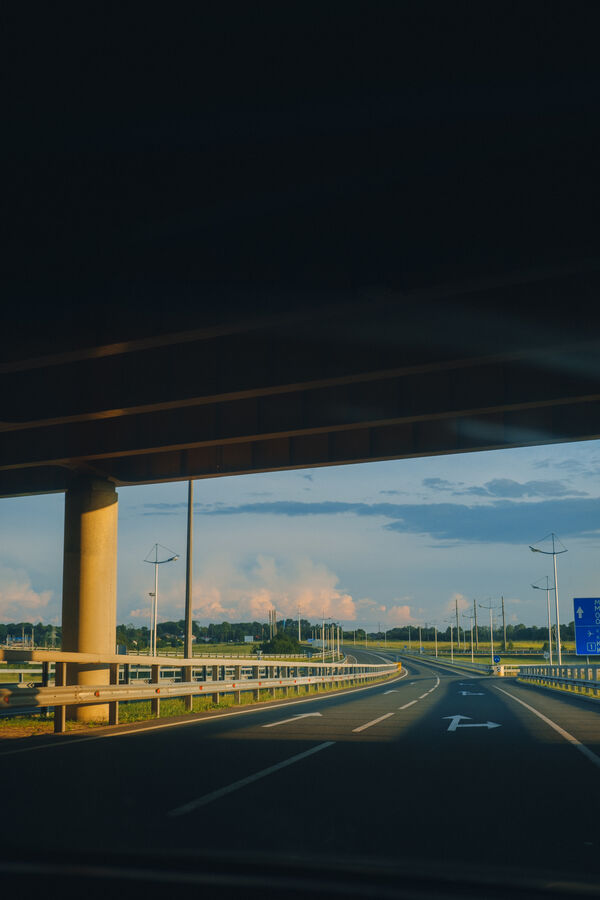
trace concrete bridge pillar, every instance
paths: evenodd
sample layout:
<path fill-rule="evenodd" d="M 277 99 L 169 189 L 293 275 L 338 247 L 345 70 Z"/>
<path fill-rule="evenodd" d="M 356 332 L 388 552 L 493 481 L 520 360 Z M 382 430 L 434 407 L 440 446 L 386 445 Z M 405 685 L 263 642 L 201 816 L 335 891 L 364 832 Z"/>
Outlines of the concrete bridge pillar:
<path fill-rule="evenodd" d="M 91 478 L 80 480 L 66 491 L 65 502 L 62 625 L 62 646 L 65 651 L 114 654 L 116 650 L 116 608 L 118 496 L 112 483 L 98 479 Z M 67 684 L 108 685 L 110 681 L 110 665 L 67 664 Z M 109 720 L 109 704 L 69 708 L 68 717 L 82 721 Z"/>

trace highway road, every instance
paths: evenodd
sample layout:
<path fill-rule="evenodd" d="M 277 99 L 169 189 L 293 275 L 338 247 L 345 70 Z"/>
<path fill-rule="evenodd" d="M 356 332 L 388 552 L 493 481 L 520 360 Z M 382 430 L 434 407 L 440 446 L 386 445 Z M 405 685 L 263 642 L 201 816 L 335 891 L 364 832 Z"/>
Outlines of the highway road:
<path fill-rule="evenodd" d="M 600 705 L 574 696 L 561 696 L 504 679 L 466 675 L 421 659 L 410 659 L 402 676 L 390 683 L 315 699 L 269 704 L 239 713 L 218 713 L 186 725 L 164 720 L 151 726 L 110 728 L 81 737 L 70 735 L 0 742 L 3 855 L 26 845 L 52 851 L 161 852 L 327 860 L 409 866 L 412 871 L 463 873 L 543 873 L 592 881 L 600 875 Z M 395 658 L 397 654 L 346 648 L 360 661 Z"/>

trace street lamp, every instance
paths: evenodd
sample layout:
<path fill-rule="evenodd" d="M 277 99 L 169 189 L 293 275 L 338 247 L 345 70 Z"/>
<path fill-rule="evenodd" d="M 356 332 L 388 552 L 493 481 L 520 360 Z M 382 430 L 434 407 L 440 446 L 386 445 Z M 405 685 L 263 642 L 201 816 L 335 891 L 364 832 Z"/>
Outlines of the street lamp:
<path fill-rule="evenodd" d="M 535 584 L 530 585 L 533 589 L 546 590 L 547 594 L 547 606 L 548 628 L 548 636 L 549 658 L 550 665 L 553 665 L 552 643 L 551 628 L 550 601 L 550 591 L 555 589 L 549 587 L 549 578 L 546 574 L 545 578 L 547 583 L 545 587 Z"/>
<path fill-rule="evenodd" d="M 154 592 L 149 595 L 153 598 L 151 615 L 150 656 L 156 656 L 157 624 L 158 602 L 158 566 L 176 560 L 180 557 L 171 550 L 156 543 L 153 547 L 144 561 L 155 566 L 155 581 Z M 168 558 L 161 560 L 158 559 L 158 549 L 160 547 L 173 555 Z M 154 559 L 148 559 L 151 554 L 154 549 Z"/>
<path fill-rule="evenodd" d="M 557 579 L 557 569 L 556 556 L 568 551 L 565 547 L 563 550 L 557 551 L 555 547 L 555 540 L 557 536 L 553 532 L 546 536 L 551 536 L 552 540 L 552 551 L 543 551 L 533 546 L 529 545 L 529 549 L 533 552 L 537 552 L 546 555 L 550 555 L 553 557 L 554 575 L 555 606 L 556 616 L 556 642 L 557 648 L 558 664 L 562 665 L 561 645 L 560 636 L 559 609 L 559 601 Z"/>
<path fill-rule="evenodd" d="M 479 607 L 489 609 L 490 615 L 490 630 L 491 652 L 491 664 L 494 665 L 494 655 L 493 632 L 493 610 L 499 608 L 499 607 L 490 602 L 490 604 L 484 604 L 480 603 Z"/>

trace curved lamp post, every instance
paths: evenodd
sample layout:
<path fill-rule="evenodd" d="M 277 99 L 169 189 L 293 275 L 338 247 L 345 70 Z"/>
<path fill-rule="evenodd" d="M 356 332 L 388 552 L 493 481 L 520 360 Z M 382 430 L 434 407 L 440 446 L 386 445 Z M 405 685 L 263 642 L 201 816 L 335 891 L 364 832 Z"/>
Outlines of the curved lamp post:
<path fill-rule="evenodd" d="M 533 589 L 546 590 L 547 594 L 547 606 L 548 628 L 548 637 L 549 659 L 550 665 L 553 665 L 553 656 L 552 645 L 551 626 L 550 603 L 550 591 L 555 589 L 549 587 L 549 578 L 546 574 L 546 585 L 545 587 L 535 584 L 530 585 Z"/>
<path fill-rule="evenodd" d="M 545 555 L 550 555 L 553 557 L 554 579 L 555 602 L 556 624 L 556 643 L 557 649 L 558 665 L 562 665 L 559 614 L 559 600 L 557 580 L 557 569 L 556 556 L 568 551 L 565 549 L 558 551 L 555 548 L 555 533 L 551 533 L 552 543 L 552 551 L 545 551 L 529 545 L 529 549 L 533 552 L 541 553 Z"/>
<path fill-rule="evenodd" d="M 158 566 L 176 560 L 180 557 L 172 551 L 165 547 L 156 543 L 148 555 L 149 557 L 154 550 L 154 559 L 145 558 L 144 561 L 155 566 L 155 586 L 154 593 L 150 595 L 153 597 L 151 618 L 150 653 L 151 657 L 156 656 L 157 624 L 158 600 Z M 158 550 L 160 547 L 173 555 L 168 558 L 160 560 L 158 558 Z"/>

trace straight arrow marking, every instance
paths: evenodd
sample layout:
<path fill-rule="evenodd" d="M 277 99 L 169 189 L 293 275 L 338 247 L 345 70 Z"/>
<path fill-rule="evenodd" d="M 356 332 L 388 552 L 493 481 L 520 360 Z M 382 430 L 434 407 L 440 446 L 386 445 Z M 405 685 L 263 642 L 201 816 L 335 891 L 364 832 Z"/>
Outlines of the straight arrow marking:
<path fill-rule="evenodd" d="M 297 715 L 291 718 L 273 723 L 266 724 L 261 726 L 267 728 L 274 727 L 279 725 L 297 721 L 304 718 L 317 716 L 321 718 L 322 714 L 318 712 L 314 713 L 310 713 Z"/>

